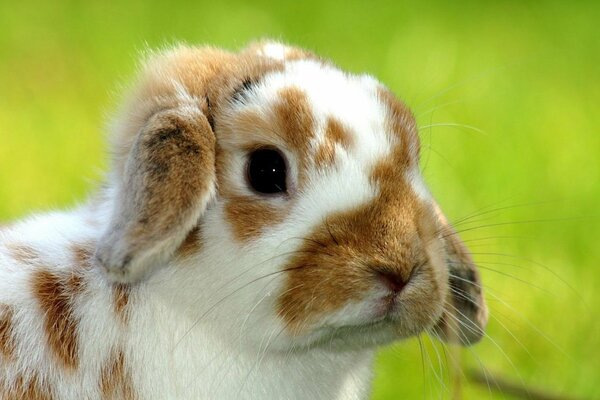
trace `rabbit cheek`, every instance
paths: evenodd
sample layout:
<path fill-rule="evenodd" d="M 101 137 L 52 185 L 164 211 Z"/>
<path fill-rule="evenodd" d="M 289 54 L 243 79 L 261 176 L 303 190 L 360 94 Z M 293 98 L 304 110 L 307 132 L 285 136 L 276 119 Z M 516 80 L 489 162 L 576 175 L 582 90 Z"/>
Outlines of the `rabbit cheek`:
<path fill-rule="evenodd" d="M 367 292 L 370 286 L 359 266 L 349 264 L 350 249 L 344 248 L 336 248 L 334 243 L 327 241 L 325 235 L 316 235 L 307 239 L 307 245 L 300 249 L 297 256 L 282 269 L 288 274 L 288 280 L 280 298 L 278 302 L 277 314 L 283 321 L 288 332 L 293 336 L 299 336 L 305 334 L 322 316 L 339 310 L 352 301 L 359 301 L 363 294 Z M 312 239 L 322 244 L 327 247 L 312 243 Z"/>
<path fill-rule="evenodd" d="M 226 217 L 236 239 L 241 242 L 245 243 L 258 236 L 268 227 L 281 223 L 284 219 L 285 215 L 283 211 L 271 205 L 256 200 L 256 198 L 248 196 L 235 196 L 228 199 L 225 208 Z"/>

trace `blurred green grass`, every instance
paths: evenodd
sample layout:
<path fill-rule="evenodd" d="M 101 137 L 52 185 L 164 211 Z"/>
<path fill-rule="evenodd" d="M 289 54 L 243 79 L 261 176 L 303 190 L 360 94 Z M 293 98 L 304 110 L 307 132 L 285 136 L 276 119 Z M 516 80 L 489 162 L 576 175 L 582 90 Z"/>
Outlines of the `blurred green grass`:
<path fill-rule="evenodd" d="M 519 384 L 586 399 L 600 397 L 600 307 L 599 230 L 600 170 L 600 65 L 600 2 L 461 2 L 427 1 L 408 6 L 397 2 L 333 1 L 277 2 L 166 2 L 130 1 L 126 5 L 94 0 L 85 2 L 32 0 L 18 3 L 0 0 L 0 220 L 17 218 L 33 211 L 69 206 L 86 198 L 106 165 L 103 127 L 118 98 L 119 86 L 132 76 L 138 51 L 180 41 L 238 48 L 254 38 L 271 37 L 308 47 L 352 71 L 370 72 L 388 85 L 414 109 L 421 127 L 424 172 L 434 193 L 453 221 L 480 211 L 500 210 L 479 215 L 459 226 L 481 267 L 492 316 L 486 340 L 470 350 L 444 348 L 424 337 L 422 349 L 415 338 L 382 351 L 376 367 L 374 399 L 450 398 L 459 384 L 464 399 L 507 398 L 492 387 L 470 384 L 467 371 L 484 367 Z"/>

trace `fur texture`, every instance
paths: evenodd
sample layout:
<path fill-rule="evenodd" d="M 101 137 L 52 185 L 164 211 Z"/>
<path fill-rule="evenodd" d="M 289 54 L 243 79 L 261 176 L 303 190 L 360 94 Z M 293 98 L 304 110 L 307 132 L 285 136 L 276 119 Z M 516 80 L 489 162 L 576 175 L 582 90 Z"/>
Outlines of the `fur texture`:
<path fill-rule="evenodd" d="M 213 48 L 179 47 L 149 56 L 113 127 L 113 164 L 105 189 L 87 204 L 73 211 L 34 216 L 0 229 L 0 396 L 4 399 L 363 399 L 369 396 L 372 358 L 377 347 L 430 329 L 446 339 L 468 345 L 480 339 L 487 317 L 478 274 L 467 251 L 429 193 L 419 173 L 419 142 L 415 121 L 407 107 L 371 76 L 348 74 L 307 51 L 272 42 L 258 42 L 236 54 Z M 260 195 L 249 187 L 246 171 L 249 154 L 259 148 L 276 148 L 287 159 L 287 192 L 271 196 Z"/>

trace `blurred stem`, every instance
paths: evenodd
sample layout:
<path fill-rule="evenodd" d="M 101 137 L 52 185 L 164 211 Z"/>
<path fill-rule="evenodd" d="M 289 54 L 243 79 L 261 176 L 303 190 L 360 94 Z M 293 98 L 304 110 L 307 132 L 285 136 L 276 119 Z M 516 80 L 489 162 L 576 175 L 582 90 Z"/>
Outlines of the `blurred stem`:
<path fill-rule="evenodd" d="M 469 379 L 476 384 L 482 385 L 491 390 L 497 391 L 505 395 L 508 395 L 517 398 L 532 400 L 577 400 L 573 397 L 553 394 L 512 382 L 504 378 L 494 374 L 486 370 L 485 372 L 478 370 L 470 370 L 468 373 Z"/>

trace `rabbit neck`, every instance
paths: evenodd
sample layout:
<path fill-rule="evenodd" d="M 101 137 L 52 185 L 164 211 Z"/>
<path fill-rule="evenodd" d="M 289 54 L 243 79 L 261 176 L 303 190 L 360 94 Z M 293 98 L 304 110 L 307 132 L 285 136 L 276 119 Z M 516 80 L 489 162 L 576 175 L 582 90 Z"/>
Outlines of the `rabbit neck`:
<path fill-rule="evenodd" d="M 146 284 L 140 284 L 131 300 L 137 303 L 131 315 L 125 341 L 131 362 L 135 384 L 149 398 L 166 398 L 176 393 L 176 398 L 263 399 L 367 399 L 370 387 L 373 350 L 338 352 L 321 348 L 304 351 L 296 351 L 284 348 L 278 339 L 282 331 L 275 321 L 268 322 L 252 320 L 262 312 L 257 304 L 268 306 L 269 300 L 247 283 L 257 279 L 249 276 L 238 280 L 233 286 L 230 279 L 215 278 L 227 268 L 226 262 L 216 263 L 209 240 L 202 254 L 172 264 L 157 271 Z M 237 300 L 232 299 L 231 293 L 236 293 Z M 264 284 L 257 287 L 264 290 Z"/>

